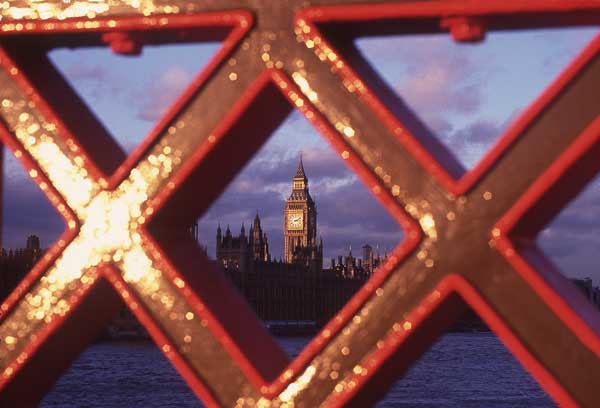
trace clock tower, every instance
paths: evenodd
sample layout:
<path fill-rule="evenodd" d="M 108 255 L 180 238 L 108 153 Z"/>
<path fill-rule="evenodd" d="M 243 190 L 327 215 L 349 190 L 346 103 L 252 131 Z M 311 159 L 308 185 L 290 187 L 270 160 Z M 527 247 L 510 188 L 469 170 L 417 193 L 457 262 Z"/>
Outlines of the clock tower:
<path fill-rule="evenodd" d="M 305 174 L 301 155 L 297 171 L 292 182 L 292 190 L 291 194 L 285 203 L 284 212 L 284 257 L 286 263 L 301 261 L 309 266 L 311 260 L 316 260 L 317 257 L 322 256 L 322 243 L 316 241 L 317 215 L 316 206 L 309 193 L 308 180 Z"/>

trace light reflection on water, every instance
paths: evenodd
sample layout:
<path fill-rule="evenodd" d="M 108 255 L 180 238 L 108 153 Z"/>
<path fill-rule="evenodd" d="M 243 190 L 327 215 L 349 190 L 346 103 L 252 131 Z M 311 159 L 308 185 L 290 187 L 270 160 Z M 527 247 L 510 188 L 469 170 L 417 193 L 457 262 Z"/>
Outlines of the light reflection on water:
<path fill-rule="evenodd" d="M 448 334 L 420 359 L 403 380 L 397 382 L 377 407 L 417 407 L 421 408 L 438 407 L 504 407 L 508 408 L 551 407 L 556 406 L 520 366 L 493 334 Z M 90 346 L 59 381 L 42 403 L 41 407 L 81 408 L 182 407 L 202 407 L 190 390 L 157 348 L 151 343 L 103 343 Z M 306 337 L 278 338 L 279 343 L 290 356 L 295 357 L 310 339 Z"/>

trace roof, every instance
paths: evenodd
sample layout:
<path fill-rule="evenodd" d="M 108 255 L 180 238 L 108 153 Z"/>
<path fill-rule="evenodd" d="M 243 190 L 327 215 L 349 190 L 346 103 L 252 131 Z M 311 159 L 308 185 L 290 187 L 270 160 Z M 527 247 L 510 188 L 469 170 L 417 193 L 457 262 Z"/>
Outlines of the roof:
<path fill-rule="evenodd" d="M 302 156 L 300 153 L 300 157 L 298 167 L 296 174 L 294 178 L 300 178 L 307 179 L 305 173 L 303 165 Z"/>

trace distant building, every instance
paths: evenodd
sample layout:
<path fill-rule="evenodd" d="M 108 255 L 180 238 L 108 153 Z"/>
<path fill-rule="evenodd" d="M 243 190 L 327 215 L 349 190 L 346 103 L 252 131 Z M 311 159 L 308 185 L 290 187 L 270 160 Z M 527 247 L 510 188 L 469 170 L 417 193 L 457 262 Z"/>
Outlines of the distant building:
<path fill-rule="evenodd" d="M 598 307 L 600 307 L 600 288 L 594 287 L 591 278 L 587 278 L 581 279 L 574 278 L 570 280 L 575 284 L 575 285 L 581 292 L 587 300 Z"/>
<path fill-rule="evenodd" d="M 292 191 L 284 206 L 284 225 L 283 229 L 284 241 L 284 255 L 283 264 L 296 265 L 293 269 L 315 271 L 321 271 L 323 267 L 323 244 L 322 239 L 316 240 L 317 228 L 317 217 L 316 206 L 309 192 L 308 183 L 301 157 L 292 184 Z M 224 235 L 219 224 L 216 235 L 216 263 L 224 268 L 237 268 L 244 272 L 250 272 L 258 264 L 254 261 L 259 261 L 261 268 L 267 268 L 270 263 L 277 263 L 271 259 L 267 235 L 262 229 L 260 217 L 257 211 L 248 235 L 246 235 L 244 223 L 242 225 L 239 234 L 234 236 L 228 224 Z"/>
<path fill-rule="evenodd" d="M 267 235 L 262 231 L 260 219 L 258 211 L 248 236 L 245 233 L 245 228 L 243 224 L 238 236 L 233 236 L 228 225 L 223 236 L 220 224 L 217 229 L 216 244 L 216 260 L 226 268 L 231 267 L 245 269 L 249 262 L 255 260 L 270 262 L 271 258 L 269 250 Z"/>
<path fill-rule="evenodd" d="M 44 252 L 41 247 L 40 238 L 34 235 L 27 237 L 25 248 L 12 249 L 7 250 L 3 248 L 0 251 L 0 299 L 6 298 L 41 257 Z"/>
<path fill-rule="evenodd" d="M 262 229 L 258 211 L 247 236 L 243 223 L 238 235 L 233 235 L 228 224 L 224 234 L 219 224 L 216 235 L 216 263 L 226 274 L 245 297 L 261 319 L 268 321 L 312 321 L 322 324 L 329 320 L 350 298 L 364 283 L 383 259 L 371 249 L 364 258 L 357 261 L 352 257 L 351 253 L 337 264 L 333 259 L 331 268 L 323 269 L 323 240 L 317 237 L 317 212 L 316 205 L 309 193 L 309 184 L 301 157 L 296 172 L 292 180 L 292 191 L 284 204 L 283 219 L 284 257 L 278 261 L 271 258 L 267 235 Z"/>
<path fill-rule="evenodd" d="M 323 243 L 321 238 L 317 243 L 317 212 L 315 203 L 309 193 L 309 183 L 303 165 L 301 156 L 295 176 L 292 181 L 292 191 L 285 203 L 284 210 L 284 261 L 287 263 L 299 263 L 309 268 L 318 270 L 322 269 L 323 263 Z"/>
<path fill-rule="evenodd" d="M 362 247 L 363 253 L 361 258 L 357 258 L 353 256 L 351 246 L 348 253 L 346 256 L 338 256 L 337 263 L 335 258 L 331 258 L 331 270 L 336 272 L 336 274 L 349 278 L 366 279 L 371 276 L 376 269 L 387 259 L 387 253 L 382 257 L 380 254 L 378 246 L 375 253 L 370 245 L 367 244 Z"/>

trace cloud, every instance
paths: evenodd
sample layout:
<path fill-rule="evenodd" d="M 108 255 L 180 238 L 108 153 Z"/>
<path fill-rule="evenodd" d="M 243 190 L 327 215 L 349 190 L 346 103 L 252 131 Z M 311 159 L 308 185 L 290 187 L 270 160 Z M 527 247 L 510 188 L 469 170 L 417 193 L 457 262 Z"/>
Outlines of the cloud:
<path fill-rule="evenodd" d="M 104 66 L 100 65 L 90 65 L 87 63 L 76 63 L 68 66 L 64 71 L 65 75 L 69 80 L 76 81 L 89 81 L 102 82 L 109 78 L 109 73 Z"/>
<path fill-rule="evenodd" d="M 116 103 L 121 106 L 133 106 L 136 118 L 145 121 L 154 123 L 164 114 L 169 107 L 180 95 L 195 75 L 189 70 L 173 65 L 167 67 L 154 82 L 147 81 L 143 78 L 139 81 L 131 81 L 120 70 L 109 71 L 101 60 L 96 63 L 72 63 L 63 69 L 64 76 L 85 96 L 89 98 L 92 105 L 101 102 L 107 102 Z"/>
<path fill-rule="evenodd" d="M 4 184 L 2 235 L 2 247 L 11 248 L 23 247 L 28 236 L 33 234 L 39 236 L 44 247 L 48 247 L 54 243 L 65 229 L 64 221 L 35 184 L 32 182 L 19 184 L 11 183 Z"/>
<path fill-rule="evenodd" d="M 382 74 L 405 103 L 421 117 L 429 127 L 437 133 L 442 134 L 453 130 L 451 116 L 455 114 L 462 115 L 472 115 L 479 111 L 483 103 L 482 86 L 490 70 L 489 66 L 478 64 L 464 45 L 454 43 L 447 35 L 431 36 L 397 37 L 383 40 L 379 38 L 375 40 L 359 41 L 358 45 L 365 55 Z M 395 62 L 389 62 L 393 54 Z"/>
<path fill-rule="evenodd" d="M 464 126 L 458 127 L 444 138 L 446 145 L 462 162 L 467 167 L 473 167 L 489 150 L 502 135 L 510 124 L 514 121 L 520 112 L 520 109 L 515 109 L 511 115 L 505 120 L 501 122 L 481 116 L 467 122 Z"/>
<path fill-rule="evenodd" d="M 493 120 L 482 118 L 471 122 L 451 133 L 446 139 L 446 144 L 451 150 L 455 156 L 459 158 L 464 165 L 468 167 L 473 167 L 485 154 L 502 133 L 504 129 L 504 125 L 500 124 Z"/>
<path fill-rule="evenodd" d="M 402 240 L 401 229 L 331 148 L 315 146 L 303 149 L 303 162 L 309 180 L 310 192 L 317 205 L 318 219 L 318 234 L 323 236 L 325 259 L 347 253 L 348 247 L 352 246 L 358 255 L 363 244 L 369 243 L 373 245 L 380 244 L 383 254 L 384 248 L 390 250 Z M 291 181 L 296 171 L 298 160 L 297 152 L 275 142 L 266 146 L 238 176 L 201 219 L 199 225 L 201 241 L 208 246 L 210 256 L 214 256 L 214 242 L 217 223 L 225 227 L 229 222 L 233 235 L 239 234 L 241 223 L 245 222 L 247 232 L 256 211 L 260 213 L 262 226 L 268 235 L 272 254 L 277 257 L 283 255 L 283 213 L 285 200 L 291 192 Z"/>
<path fill-rule="evenodd" d="M 18 185 L 22 183 L 26 183 L 30 178 L 27 174 L 24 167 L 21 164 L 14 156 L 11 150 L 7 146 L 3 146 L 2 155 L 3 161 L 2 165 L 3 175 L 3 185 Z"/>
<path fill-rule="evenodd" d="M 480 119 L 471 123 L 465 127 L 457 130 L 452 136 L 453 140 L 459 141 L 461 145 L 467 145 L 475 143 L 488 143 L 499 135 L 500 126 L 497 122 L 487 119 Z"/>
<path fill-rule="evenodd" d="M 291 149 L 287 146 L 269 142 L 252 160 L 242 171 L 229 187 L 233 192 L 244 193 L 259 190 L 263 191 L 278 192 L 283 197 L 288 194 L 291 180 L 297 170 L 300 150 Z M 317 147 L 313 146 L 302 149 L 303 162 L 308 175 L 311 192 L 318 194 L 326 194 L 340 185 L 351 183 L 355 178 L 354 174 L 344 165 L 333 150 L 324 145 Z"/>
<path fill-rule="evenodd" d="M 463 56 L 462 61 L 459 65 L 452 57 L 438 61 L 431 61 L 421 66 L 409 66 L 410 76 L 400 81 L 395 87 L 398 92 L 413 109 L 426 116 L 436 115 L 446 116 L 450 113 L 468 114 L 476 112 L 482 104 L 482 96 L 478 84 L 472 83 L 465 77 L 464 72 L 469 69 L 470 60 Z"/>
<path fill-rule="evenodd" d="M 589 184 L 586 189 L 565 208 L 557 216 L 546 229 L 541 232 L 537 240 L 539 246 L 546 255 L 559 266 L 560 270 L 566 275 L 579 277 L 592 276 L 597 285 L 600 279 L 600 272 L 597 267 L 597 255 L 600 244 L 600 201 L 600 179 L 596 179 Z"/>
<path fill-rule="evenodd" d="M 162 75 L 158 81 L 154 82 L 150 85 L 149 89 L 145 89 L 139 94 L 139 98 L 142 102 L 137 115 L 138 119 L 154 122 L 158 120 L 181 94 L 194 77 L 193 73 L 185 69 L 175 66 L 170 66 Z"/>
<path fill-rule="evenodd" d="M 107 101 L 122 104 L 128 102 L 130 97 L 127 84 L 123 78 L 107 69 L 104 64 L 77 61 L 68 65 L 61 69 L 64 77 L 84 100 L 93 108 L 95 104 Z"/>
<path fill-rule="evenodd" d="M 65 228 L 63 219 L 52 206 L 40 189 L 28 175 L 22 166 L 6 148 L 4 154 L 2 189 L 2 246 L 6 248 L 24 247 L 27 236 L 34 234 L 39 236 L 43 246 L 47 247 L 54 243 Z"/>
<path fill-rule="evenodd" d="M 472 166 L 500 133 L 504 125 L 487 118 L 483 113 L 486 100 L 483 91 L 487 82 L 497 69 L 496 64 L 488 63 L 483 64 L 477 58 L 472 46 L 456 43 L 447 35 L 432 35 L 428 36 L 408 36 L 358 41 L 358 46 L 386 80 L 401 99 L 448 148 L 468 167 Z M 393 62 L 389 57 L 394 56 Z"/>

